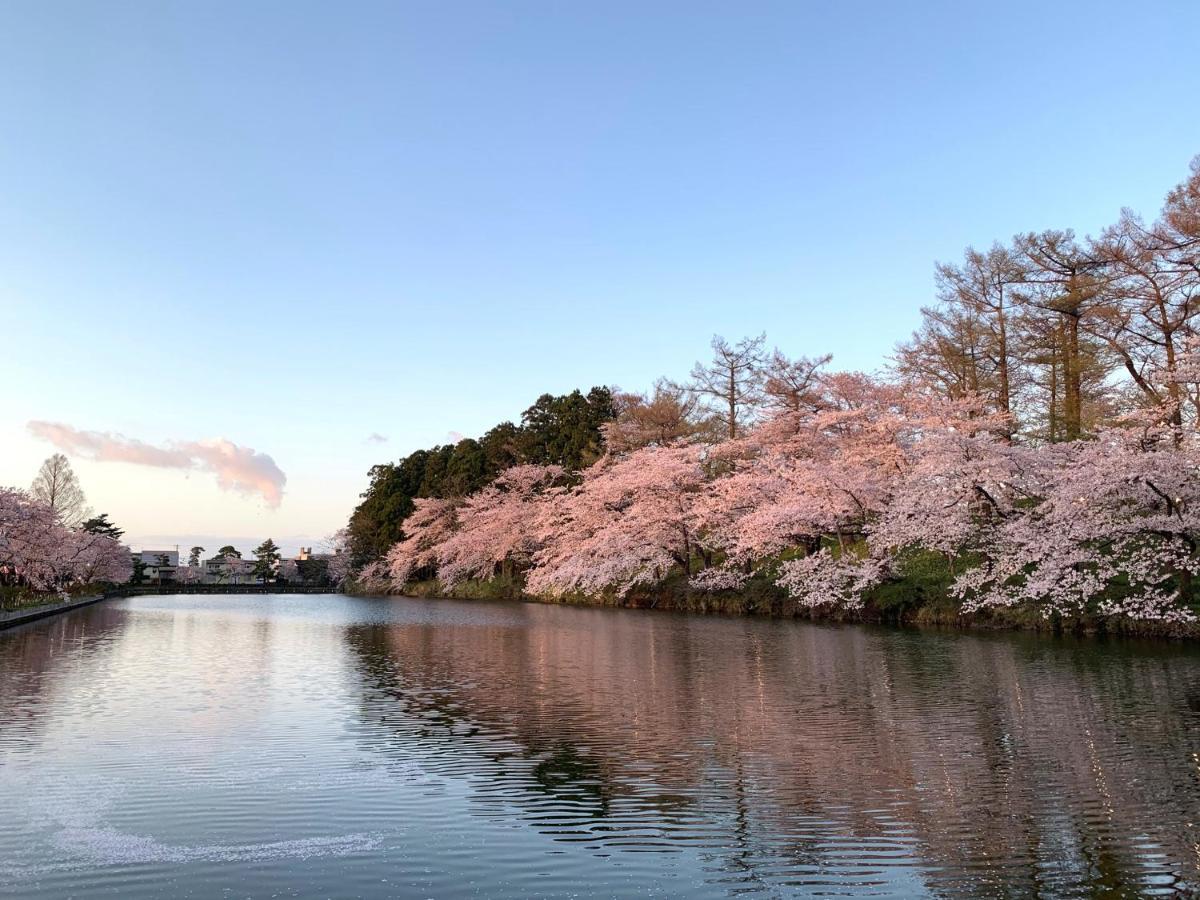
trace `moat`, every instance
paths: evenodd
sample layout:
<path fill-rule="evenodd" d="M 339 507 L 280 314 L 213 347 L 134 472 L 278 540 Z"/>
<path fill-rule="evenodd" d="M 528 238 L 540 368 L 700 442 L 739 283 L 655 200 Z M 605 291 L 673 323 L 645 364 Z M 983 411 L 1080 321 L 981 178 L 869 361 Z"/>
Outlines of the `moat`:
<path fill-rule="evenodd" d="M 1184 645 L 910 631 L 525 604 L 285 595 L 135 597 L 115 599 L 0 634 L 0 894 L 30 898 L 194 896 L 528 897 L 573 896 L 1044 896 L 1187 894 L 1200 890 L 1200 650 Z"/>

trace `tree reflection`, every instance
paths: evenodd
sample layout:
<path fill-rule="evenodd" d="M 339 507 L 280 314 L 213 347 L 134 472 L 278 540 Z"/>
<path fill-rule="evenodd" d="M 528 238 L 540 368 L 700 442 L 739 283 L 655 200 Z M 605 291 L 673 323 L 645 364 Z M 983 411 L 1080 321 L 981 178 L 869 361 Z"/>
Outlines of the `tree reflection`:
<path fill-rule="evenodd" d="M 919 892 L 956 895 L 1092 895 L 1124 884 L 1148 893 L 1196 886 L 1197 771 L 1191 755 L 1200 729 L 1193 703 L 1200 680 L 1195 654 L 1183 649 L 884 631 L 539 607 L 494 616 L 485 608 L 466 622 L 440 621 L 436 610 L 405 625 L 354 625 L 346 633 L 362 676 L 362 714 L 392 731 L 389 752 L 419 757 L 430 769 L 471 780 L 479 815 L 518 816 L 543 832 L 602 850 L 696 848 L 716 881 L 742 885 L 827 884 L 832 891 L 909 880 Z"/>

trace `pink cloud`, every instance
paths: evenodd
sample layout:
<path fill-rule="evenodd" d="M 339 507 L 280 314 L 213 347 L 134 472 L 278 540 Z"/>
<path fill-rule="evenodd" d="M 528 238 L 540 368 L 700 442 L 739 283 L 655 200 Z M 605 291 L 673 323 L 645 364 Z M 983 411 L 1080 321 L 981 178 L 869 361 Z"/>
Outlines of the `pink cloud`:
<path fill-rule="evenodd" d="M 182 450 L 161 448 L 119 435 L 105 432 L 81 431 L 65 424 L 39 421 L 30 421 L 27 427 L 33 435 L 52 444 L 60 449 L 83 457 L 105 462 L 119 462 L 167 468 L 189 468 L 193 465 L 191 458 Z"/>
<path fill-rule="evenodd" d="M 218 485 L 221 489 L 262 497 L 270 507 L 277 508 L 281 502 L 286 476 L 270 456 L 221 438 L 201 441 L 175 441 L 161 447 L 111 432 L 84 431 L 62 423 L 31 421 L 27 426 L 31 434 L 70 454 L 102 462 L 119 462 L 163 468 L 207 471 L 216 475 Z"/>

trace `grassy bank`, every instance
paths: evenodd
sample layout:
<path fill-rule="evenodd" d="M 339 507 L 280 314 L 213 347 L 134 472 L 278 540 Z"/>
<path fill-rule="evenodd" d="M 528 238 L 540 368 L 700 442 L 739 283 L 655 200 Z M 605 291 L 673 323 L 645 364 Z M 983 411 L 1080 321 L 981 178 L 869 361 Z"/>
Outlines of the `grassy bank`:
<path fill-rule="evenodd" d="M 766 577 L 754 577 L 738 591 L 706 592 L 690 588 L 681 573 L 651 587 L 636 589 L 624 596 L 572 594 L 560 597 L 542 597 L 525 593 L 520 577 L 506 576 L 461 582 L 448 589 L 436 580 L 414 581 L 392 594 L 414 597 L 471 600 L 500 600 L 681 611 L 704 614 L 737 615 L 830 622 L 879 624 L 946 629 L 1009 630 L 1185 639 L 1200 639 L 1200 626 L 1193 624 L 1138 622 L 1095 615 L 1070 618 L 1044 616 L 1040 610 L 1024 605 L 965 614 L 949 592 L 952 575 L 944 567 L 916 562 L 906 570 L 905 578 L 881 584 L 866 595 L 860 609 L 801 606 Z M 362 594 L 378 593 L 365 585 L 351 585 L 347 592 Z"/>

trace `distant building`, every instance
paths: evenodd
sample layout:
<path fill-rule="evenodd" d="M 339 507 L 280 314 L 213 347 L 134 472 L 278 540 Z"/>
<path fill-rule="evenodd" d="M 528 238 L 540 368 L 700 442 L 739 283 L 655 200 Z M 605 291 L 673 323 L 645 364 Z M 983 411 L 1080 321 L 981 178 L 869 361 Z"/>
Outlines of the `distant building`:
<path fill-rule="evenodd" d="M 172 567 L 177 567 L 179 563 L 179 549 L 169 550 L 144 550 L 133 552 L 132 556 L 136 559 L 140 559 L 144 564 L 149 565 Z"/>
<path fill-rule="evenodd" d="M 204 575 L 203 579 L 204 583 L 223 584 L 262 584 L 262 579 L 253 573 L 255 560 L 247 560 L 232 556 L 218 556 L 203 561 Z"/>
<path fill-rule="evenodd" d="M 170 550 L 143 550 L 131 553 L 135 562 L 140 560 L 143 565 L 143 577 L 146 581 L 159 583 L 173 580 L 179 564 L 179 552 L 178 548 Z"/>
<path fill-rule="evenodd" d="M 299 552 L 293 559 L 298 562 L 311 561 L 328 561 L 333 559 L 338 555 L 338 551 L 331 553 L 314 553 L 312 547 L 300 547 Z"/>
<path fill-rule="evenodd" d="M 295 557 L 283 559 L 277 571 L 279 579 L 287 583 L 326 584 L 338 579 L 333 573 L 339 570 L 340 548 L 332 553 L 314 553 L 311 547 L 301 547 Z"/>

